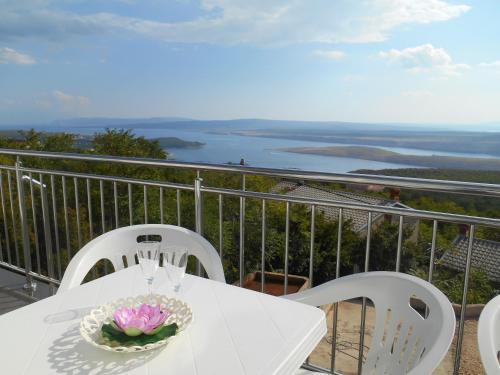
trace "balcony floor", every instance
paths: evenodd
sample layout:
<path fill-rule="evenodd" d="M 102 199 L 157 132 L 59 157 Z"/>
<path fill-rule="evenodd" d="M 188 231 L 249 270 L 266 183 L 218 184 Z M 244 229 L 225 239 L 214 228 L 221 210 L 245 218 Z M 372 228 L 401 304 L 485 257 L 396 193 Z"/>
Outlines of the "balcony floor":
<path fill-rule="evenodd" d="M 23 288 L 25 282 L 25 278 L 24 276 L 6 269 L 0 268 L 0 315 L 4 314 L 27 305 L 40 299 L 50 296 L 50 288 L 45 284 L 37 281 L 37 290 L 32 295 L 26 292 Z"/>

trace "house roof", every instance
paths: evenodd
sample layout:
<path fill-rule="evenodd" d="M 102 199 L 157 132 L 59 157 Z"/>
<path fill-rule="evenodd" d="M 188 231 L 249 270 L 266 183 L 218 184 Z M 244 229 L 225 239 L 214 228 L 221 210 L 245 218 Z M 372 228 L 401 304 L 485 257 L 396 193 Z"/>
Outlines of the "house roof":
<path fill-rule="evenodd" d="M 381 206 L 405 208 L 409 208 L 399 202 L 361 194 L 335 190 L 322 187 L 311 186 L 289 181 L 281 181 L 270 191 L 274 193 L 283 193 L 290 196 L 302 197 L 325 200 L 329 200 L 346 203 L 360 203 Z M 368 213 L 364 211 L 349 209 L 343 209 L 343 220 L 351 220 L 353 231 L 358 232 L 366 230 Z M 339 213 L 339 209 L 335 207 L 327 207 L 317 206 L 317 210 L 324 214 L 326 218 L 337 221 Z M 372 216 L 372 221 L 374 222 L 384 215 L 375 212 Z"/>
<path fill-rule="evenodd" d="M 500 242 L 480 239 L 474 239 L 473 244 L 471 262 L 472 266 L 485 272 L 487 277 L 491 280 L 498 282 L 500 282 Z M 465 235 L 459 235 L 454 239 L 452 248 L 444 253 L 440 260 L 440 264 L 452 269 L 460 271 L 464 271 L 465 269 L 468 246 L 469 241 L 469 237 Z"/>

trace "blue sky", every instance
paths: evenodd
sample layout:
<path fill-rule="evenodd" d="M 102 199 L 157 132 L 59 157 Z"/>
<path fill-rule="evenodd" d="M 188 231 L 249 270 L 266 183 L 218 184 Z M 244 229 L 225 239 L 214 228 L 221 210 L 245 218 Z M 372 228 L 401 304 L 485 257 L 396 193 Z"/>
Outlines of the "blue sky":
<path fill-rule="evenodd" d="M 0 0 L 0 124 L 35 123 L 70 117 L 141 117 L 178 116 L 202 119 L 259 118 L 298 120 L 433 123 L 467 123 L 500 122 L 500 3 L 496 0 L 286 0 L 13 0 Z"/>

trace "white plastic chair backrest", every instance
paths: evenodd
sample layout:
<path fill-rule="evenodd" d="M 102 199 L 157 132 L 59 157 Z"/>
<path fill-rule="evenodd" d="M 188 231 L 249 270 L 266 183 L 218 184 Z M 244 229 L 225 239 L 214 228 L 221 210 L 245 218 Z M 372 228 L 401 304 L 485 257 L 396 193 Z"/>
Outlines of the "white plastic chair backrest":
<path fill-rule="evenodd" d="M 58 293 L 65 291 L 81 284 L 87 274 L 98 261 L 105 259 L 109 260 L 116 271 L 136 264 L 137 239 L 141 236 L 157 236 L 161 237 L 162 246 L 169 246 L 187 249 L 190 256 L 194 256 L 199 260 L 210 279 L 226 283 L 222 265 L 219 255 L 210 243 L 200 235 L 188 229 L 172 225 L 154 224 L 146 224 L 119 228 L 108 232 L 94 239 L 85 245 L 71 260 L 64 274 Z"/>
<path fill-rule="evenodd" d="M 409 374 L 414 375 L 431 374 L 446 354 L 453 338 L 455 327 L 455 315 L 451 304 L 445 295 L 430 283 L 409 275 L 393 272 L 367 272 L 339 278 L 302 292 L 285 296 L 286 298 L 315 306 L 319 306 L 365 296 L 372 301 L 375 307 L 375 327 L 370 346 L 361 374 Z M 426 319 L 410 305 L 410 298 L 418 298 L 426 304 L 429 312 Z"/>
<path fill-rule="evenodd" d="M 488 302 L 481 313 L 478 324 L 478 346 L 482 362 L 485 370 L 488 375 L 500 375 L 500 366 L 498 358 L 498 354 L 500 351 L 500 296 L 497 296 Z"/>

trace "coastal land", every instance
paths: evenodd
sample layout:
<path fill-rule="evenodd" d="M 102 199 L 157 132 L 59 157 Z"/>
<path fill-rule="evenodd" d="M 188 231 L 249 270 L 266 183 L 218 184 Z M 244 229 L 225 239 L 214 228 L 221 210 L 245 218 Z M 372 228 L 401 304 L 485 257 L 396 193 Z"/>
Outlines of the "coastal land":
<path fill-rule="evenodd" d="M 402 127 L 398 129 L 377 127 L 365 127 L 354 125 L 348 128 L 338 126 L 329 128 L 316 128 L 312 127 L 308 129 L 297 128 L 285 129 L 261 129 L 229 130 L 224 133 L 242 136 L 293 140 L 298 141 L 310 141 L 315 142 L 373 147 L 393 147 L 415 149 L 431 151 L 455 152 L 462 149 L 464 153 L 479 154 L 485 154 L 495 156 L 500 156 L 500 132 L 473 132 L 442 130 L 414 129 Z"/>
<path fill-rule="evenodd" d="M 387 148 L 402 148 L 427 151 L 437 151 L 447 153 L 477 154 L 500 157 L 500 123 L 460 125 L 363 123 L 331 121 L 300 121 L 257 119 L 207 120 L 172 117 L 160 118 L 83 118 L 63 119 L 44 124 L 0 125 L 0 129 L 21 129 L 28 130 L 34 128 L 42 131 L 65 132 L 88 134 L 92 131 L 101 131 L 106 128 L 117 129 L 130 129 L 141 134 L 152 134 L 149 138 L 166 136 L 171 137 L 176 136 L 175 132 L 182 132 L 181 140 L 186 133 L 197 134 L 197 141 L 204 142 L 203 135 L 224 135 L 250 138 L 254 137 L 281 140 L 316 142 L 333 146 L 357 146 Z M 183 143 L 166 143 L 165 147 L 182 148 L 200 148 L 200 144 Z"/>
<path fill-rule="evenodd" d="M 338 147 L 304 147 L 284 148 L 278 149 L 279 151 L 302 154 L 310 154 L 326 156 L 349 158 L 391 163 L 396 164 L 411 165 L 428 168 L 441 168 L 456 169 L 479 170 L 500 171 L 500 159 L 490 158 L 462 157 L 435 155 L 426 156 L 424 155 L 408 155 L 373 147 L 351 146 L 342 146 Z"/>
<path fill-rule="evenodd" d="M 158 141 L 161 147 L 166 149 L 171 148 L 195 149 L 203 147 L 206 143 L 195 141 L 188 141 L 175 137 L 162 137 L 158 138 L 153 138 L 149 140 L 154 141 Z"/>

